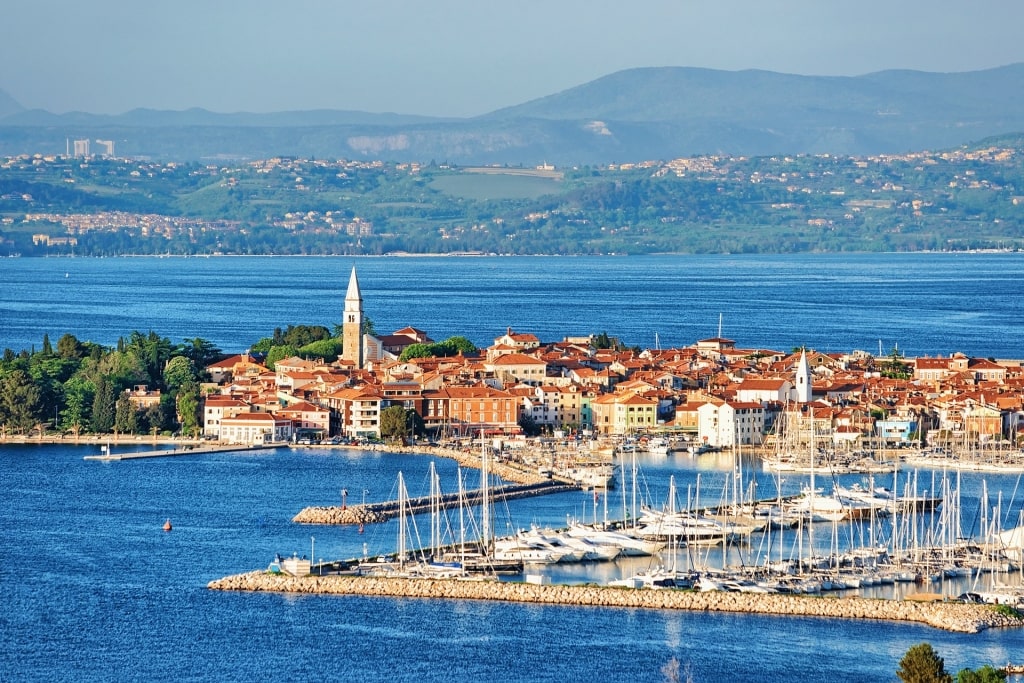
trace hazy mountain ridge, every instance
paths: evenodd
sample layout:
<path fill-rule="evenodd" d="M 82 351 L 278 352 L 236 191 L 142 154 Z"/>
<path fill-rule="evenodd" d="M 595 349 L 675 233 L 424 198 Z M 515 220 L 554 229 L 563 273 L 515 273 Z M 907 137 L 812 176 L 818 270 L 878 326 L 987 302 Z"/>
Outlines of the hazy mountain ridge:
<path fill-rule="evenodd" d="M 279 155 L 336 158 L 379 158 L 398 161 L 446 160 L 457 164 L 518 163 L 595 164 L 711 153 L 758 155 L 805 153 L 868 154 L 951 147 L 995 135 L 1024 130 L 1024 63 L 980 71 L 947 74 L 893 69 L 855 77 L 800 76 L 759 70 L 725 71 L 684 67 L 655 67 L 624 70 L 551 95 L 469 119 L 444 119 L 399 114 L 328 110 L 221 114 L 195 108 L 182 111 L 134 110 L 114 117 L 76 112 L 60 115 L 24 108 L 0 90 L 0 154 L 64 152 L 67 138 L 98 137 L 115 140 L 118 155 L 187 159 L 210 157 L 256 158 Z"/>

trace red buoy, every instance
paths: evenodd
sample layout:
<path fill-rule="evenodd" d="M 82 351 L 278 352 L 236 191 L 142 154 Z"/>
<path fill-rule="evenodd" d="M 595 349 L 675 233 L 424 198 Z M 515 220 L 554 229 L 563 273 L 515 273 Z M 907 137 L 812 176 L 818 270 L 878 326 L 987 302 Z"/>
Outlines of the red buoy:
<path fill-rule="evenodd" d="M 167 519 L 164 524 L 163 526 L 163 530 L 166 531 L 171 531 L 172 527 L 171 523 L 169 519 Z"/>

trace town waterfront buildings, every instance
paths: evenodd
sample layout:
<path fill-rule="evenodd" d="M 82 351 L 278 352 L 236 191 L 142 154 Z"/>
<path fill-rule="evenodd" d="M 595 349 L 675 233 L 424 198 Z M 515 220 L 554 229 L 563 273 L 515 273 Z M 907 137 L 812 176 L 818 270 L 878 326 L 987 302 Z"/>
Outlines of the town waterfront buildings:
<path fill-rule="evenodd" d="M 1019 446 L 1018 432 L 1024 413 L 1024 371 L 1020 360 L 971 358 L 959 353 L 939 358 L 876 357 L 859 351 L 846 354 L 738 348 L 735 341 L 718 336 L 675 349 L 602 348 L 597 337 L 542 340 L 531 333 L 507 329 L 477 354 L 401 359 L 403 350 L 413 344 L 432 344 L 427 332 L 408 326 L 388 335 L 368 334 L 357 273 L 353 267 L 343 305 L 343 352 L 338 360 L 285 358 L 269 369 L 262 358 L 246 353 L 210 365 L 202 433 L 225 442 L 258 443 L 305 440 L 379 438 L 383 411 L 395 405 L 416 413 L 427 434 L 438 438 L 484 434 L 514 438 L 527 432 L 623 438 L 660 432 L 683 436 L 710 448 L 777 446 L 782 425 L 790 425 L 789 436 L 796 444 L 848 451 L 880 445 L 890 447 L 914 445 L 972 449 Z M 146 401 L 145 387 L 135 387 L 132 400 Z"/>

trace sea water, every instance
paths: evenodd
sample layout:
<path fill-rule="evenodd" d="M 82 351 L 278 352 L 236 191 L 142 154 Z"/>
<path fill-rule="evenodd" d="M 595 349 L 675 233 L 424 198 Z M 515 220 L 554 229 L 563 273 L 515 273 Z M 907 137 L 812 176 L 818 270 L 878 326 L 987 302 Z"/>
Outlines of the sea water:
<path fill-rule="evenodd" d="M 455 490 L 458 471 L 450 460 L 364 451 L 291 449 L 107 462 L 85 461 L 83 455 L 99 453 L 98 441 L 77 446 L 9 445 L 0 447 L 0 528 L 3 540 L 0 681 L 212 680 L 245 681 L 269 679 L 445 682 L 453 680 L 566 681 L 598 675 L 616 680 L 662 681 L 661 668 L 674 659 L 698 681 L 760 681 L 785 678 L 846 681 L 891 680 L 902 653 L 917 642 L 932 642 L 951 670 L 1019 660 L 1024 650 L 1024 629 L 960 635 L 912 624 L 644 610 L 525 605 L 465 601 L 231 593 L 206 590 L 206 583 L 222 576 L 266 567 L 276 553 L 330 559 L 394 551 L 395 523 L 364 528 L 293 525 L 291 518 L 306 505 L 338 505 L 344 487 L 349 503 L 393 498 L 399 470 L 414 496 L 427 492 L 429 463 L 433 461 L 446 490 Z M 515 526 L 558 523 L 568 514 L 588 514 L 591 494 L 571 493 L 517 501 L 495 514 Z M 700 476 L 725 475 L 711 464 L 698 468 L 678 455 L 643 467 L 662 495 L 666 472 L 673 471 L 684 488 Z M 1019 478 L 1004 474 L 989 485 L 1010 495 Z M 416 518 L 424 538 L 429 520 Z M 973 477 L 969 489 L 980 491 L 980 477 Z M 469 487 L 475 486 L 474 473 L 464 473 Z M 173 531 L 161 530 L 169 518 Z"/>
<path fill-rule="evenodd" d="M 395 523 L 358 528 L 297 526 L 289 520 L 306 505 L 339 505 L 343 488 L 350 503 L 391 499 L 400 470 L 413 496 L 427 493 L 427 458 L 370 452 L 291 449 L 106 463 L 81 460 L 103 444 L 94 440 L 78 446 L 12 445 L 0 447 L 0 532 L 7 561 L 0 565 L 0 680 L 247 680 L 286 676 L 303 680 L 562 681 L 598 676 L 634 681 L 664 681 L 661 668 L 674 659 L 696 681 L 757 681 L 787 677 L 844 681 L 891 680 L 901 655 L 917 642 L 930 641 L 952 670 L 1021 660 L 1024 644 L 1022 630 L 956 635 L 917 625 L 835 620 L 445 601 L 220 593 L 204 588 L 214 578 L 267 566 L 277 552 L 333 559 L 387 552 L 395 548 Z M 438 340 L 463 334 L 482 347 L 511 327 L 547 340 L 601 332 L 644 347 L 683 345 L 722 333 L 742 347 L 786 350 L 801 345 L 832 352 L 900 350 L 909 355 L 964 353 L 989 357 L 1022 358 L 1024 254 L 884 254 L 609 258 L 238 258 L 4 259 L 0 266 L 0 347 L 22 350 L 66 333 L 108 345 L 135 330 L 153 330 L 175 342 L 198 335 L 233 353 L 286 325 L 338 323 L 350 269 L 357 266 L 367 313 L 382 334 L 412 324 Z M 733 475 L 733 462 L 675 457 L 643 463 L 645 497 L 662 503 L 673 473 L 682 499 L 688 490 L 719 498 Z M 496 519 L 496 532 L 603 514 L 588 494 L 562 494 L 517 502 Z M 1018 475 L 965 475 L 965 528 L 977 528 L 983 479 L 991 492 L 1004 491 L 1003 517 L 1012 522 L 1021 509 Z M 762 492 L 799 490 L 803 476 L 747 472 Z M 451 461 L 435 461 L 447 491 L 454 490 L 458 472 Z"/>
<path fill-rule="evenodd" d="M 234 354 L 289 324 L 338 325 L 351 269 L 357 267 L 366 314 L 382 335 L 407 326 L 419 327 L 437 341 L 460 334 L 485 347 L 511 327 L 549 341 L 601 332 L 642 348 L 682 346 L 720 334 L 736 341 L 739 348 L 789 349 L 804 346 L 826 352 L 861 350 L 888 355 L 895 347 L 907 355 L 946 355 L 958 351 L 979 357 L 1022 357 L 1021 322 L 1024 318 L 1024 253 L 930 254 L 806 254 L 775 256 L 501 257 L 354 258 L 339 257 L 104 258 L 0 259 L 0 348 L 39 349 L 46 333 L 53 343 L 66 331 L 84 340 L 110 345 L 135 330 L 156 332 L 176 343 L 199 336 Z"/>

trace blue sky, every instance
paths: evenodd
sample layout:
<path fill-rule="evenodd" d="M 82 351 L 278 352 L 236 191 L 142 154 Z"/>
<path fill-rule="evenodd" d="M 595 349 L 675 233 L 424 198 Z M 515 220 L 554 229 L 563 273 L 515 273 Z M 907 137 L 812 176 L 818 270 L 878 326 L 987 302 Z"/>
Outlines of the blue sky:
<path fill-rule="evenodd" d="M 4 0 L 0 23 L 0 87 L 25 107 L 64 112 L 120 113 L 138 107 L 177 110 L 198 107 L 220 112 L 261 112 L 323 108 L 447 116 L 471 116 L 552 94 L 623 69 L 645 66 L 691 66 L 730 70 L 756 68 L 797 74 L 856 75 L 895 67 L 931 71 L 969 71 L 1024 61 L 1024 3 L 1017 0 L 773 0 L 640 0 L 613 2 L 605 0 L 408 0 L 171 0 Z"/>

